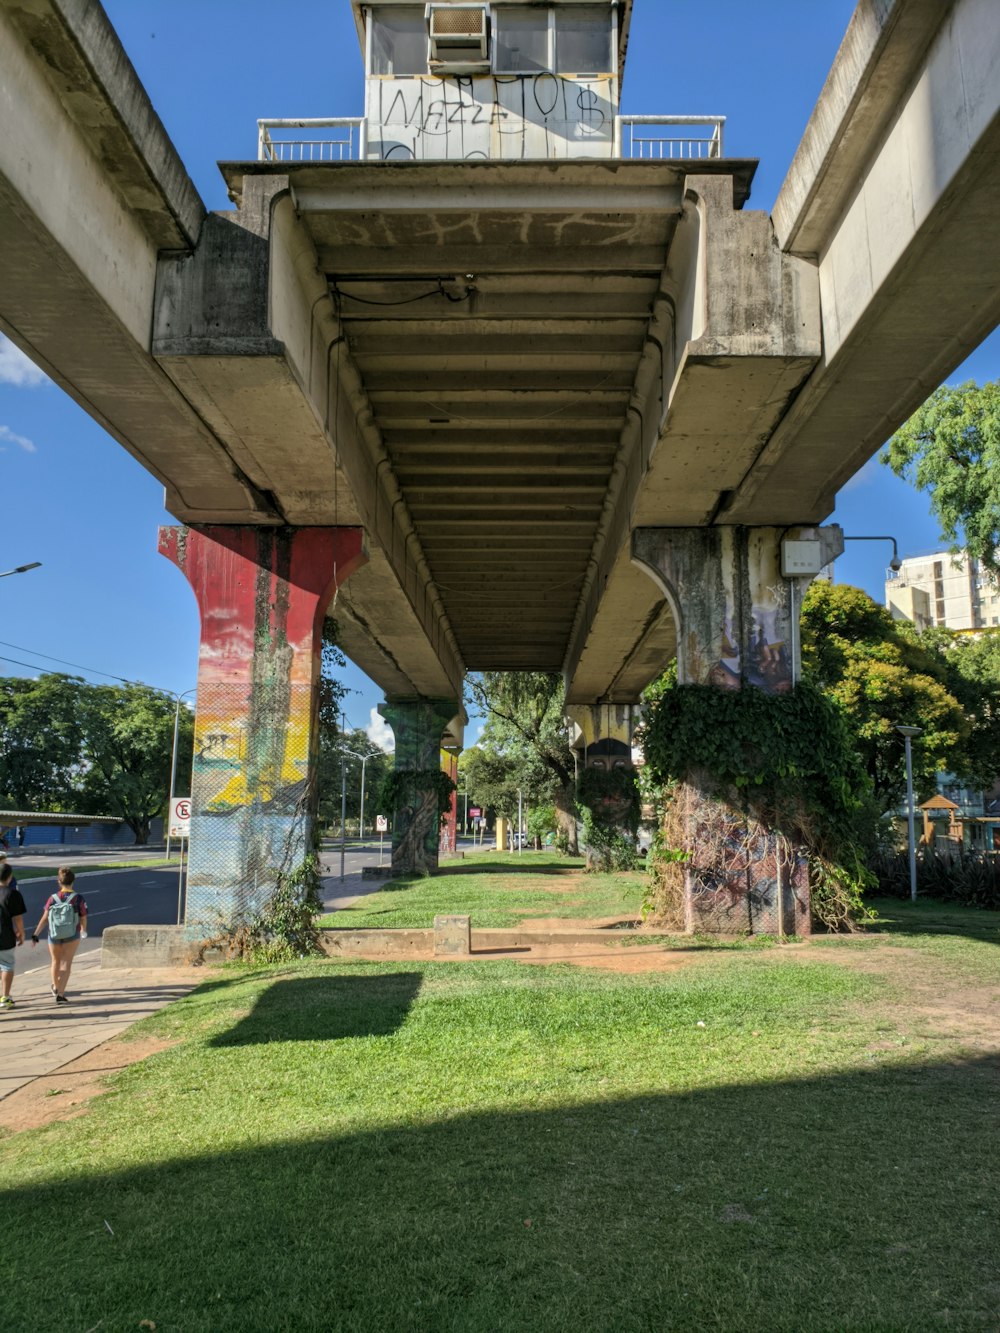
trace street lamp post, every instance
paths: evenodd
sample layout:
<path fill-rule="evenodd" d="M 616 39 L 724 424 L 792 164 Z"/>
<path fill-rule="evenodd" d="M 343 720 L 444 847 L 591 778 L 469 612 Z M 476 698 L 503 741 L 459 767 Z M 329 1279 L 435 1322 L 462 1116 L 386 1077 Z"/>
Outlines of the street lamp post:
<path fill-rule="evenodd" d="M 368 755 L 361 755 L 343 748 L 342 753 L 360 761 L 362 765 L 359 822 L 359 834 L 363 841 L 364 805 L 365 807 L 365 774 L 366 766 Z"/>
<path fill-rule="evenodd" d="M 31 562 L 7 571 L 0 572 L 0 578 L 18 574 L 22 574 L 31 570 L 41 567 L 41 562 Z"/>
<path fill-rule="evenodd" d="M 908 841 L 911 901 L 916 902 L 917 891 L 914 791 L 913 785 L 911 739 L 921 733 L 921 728 L 917 727 L 897 724 L 896 729 L 904 738 L 907 785 Z"/>

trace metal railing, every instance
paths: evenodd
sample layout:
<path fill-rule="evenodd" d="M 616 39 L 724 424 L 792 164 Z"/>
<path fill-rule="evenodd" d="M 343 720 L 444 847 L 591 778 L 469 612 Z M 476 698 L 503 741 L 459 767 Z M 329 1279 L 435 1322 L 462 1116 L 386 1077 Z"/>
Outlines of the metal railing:
<path fill-rule="evenodd" d="M 721 116 L 618 116 L 615 123 L 615 156 L 623 159 L 664 160 L 718 159 L 723 157 L 723 135 L 726 118 Z M 691 127 L 692 131 L 701 126 L 702 134 L 670 132 Z"/>
<path fill-rule="evenodd" d="M 363 118 L 322 118 L 318 119 L 282 119 L 258 120 L 258 160 L 274 162 L 322 162 L 363 160 L 367 154 L 367 121 Z M 293 135 L 292 130 L 301 132 Z"/>
<path fill-rule="evenodd" d="M 656 160 L 720 159 L 723 155 L 723 134 L 726 117 L 716 116 L 617 116 L 614 125 L 613 157 L 621 159 Z M 258 160 L 273 162 L 324 162 L 365 160 L 368 150 L 368 128 L 366 118 L 258 119 Z"/>

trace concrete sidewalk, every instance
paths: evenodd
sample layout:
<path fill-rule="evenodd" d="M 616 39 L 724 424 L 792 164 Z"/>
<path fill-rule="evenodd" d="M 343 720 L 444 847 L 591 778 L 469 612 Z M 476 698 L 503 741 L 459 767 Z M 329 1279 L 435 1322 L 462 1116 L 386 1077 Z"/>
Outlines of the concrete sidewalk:
<path fill-rule="evenodd" d="M 0 1011 L 0 1100 L 39 1077 L 51 1074 L 197 986 L 211 974 L 208 968 L 158 969 L 102 969 L 100 950 L 77 955 L 71 976 L 68 1005 L 56 1005 L 50 991 L 49 954 L 44 944 L 34 950 L 25 945 L 17 951 L 18 972 L 13 986 L 14 1009 Z M 382 884 L 362 881 L 360 870 L 347 873 L 343 885 L 335 875 L 324 875 L 323 894 L 325 911 L 339 910 L 380 889 Z M 337 870 L 336 859 L 327 855 L 328 869 Z"/>
<path fill-rule="evenodd" d="M 13 992 L 15 1008 L 0 1010 L 0 1100 L 39 1077 L 50 1074 L 128 1028 L 132 1024 L 192 990 L 209 975 L 206 969 L 101 971 L 97 952 L 75 962 L 68 992 L 70 1004 L 57 1006 L 51 993 L 47 950 L 26 954 L 18 948 L 18 962 L 22 970 L 15 978 Z"/>

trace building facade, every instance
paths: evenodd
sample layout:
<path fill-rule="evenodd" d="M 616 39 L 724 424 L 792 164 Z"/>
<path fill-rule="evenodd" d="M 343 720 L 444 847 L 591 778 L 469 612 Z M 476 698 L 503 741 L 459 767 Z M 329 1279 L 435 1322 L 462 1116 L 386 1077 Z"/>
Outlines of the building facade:
<path fill-rule="evenodd" d="M 890 571 L 885 586 L 885 605 L 895 619 L 911 621 L 919 631 L 934 626 L 957 631 L 974 631 L 1000 627 L 1000 586 L 982 567 L 978 560 L 948 551 L 937 552 L 903 559 L 899 571 Z"/>

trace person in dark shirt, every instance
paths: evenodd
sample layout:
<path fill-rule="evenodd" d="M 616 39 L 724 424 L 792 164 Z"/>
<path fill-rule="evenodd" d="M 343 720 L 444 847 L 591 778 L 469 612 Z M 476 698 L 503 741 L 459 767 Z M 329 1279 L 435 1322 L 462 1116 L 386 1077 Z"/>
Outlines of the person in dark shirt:
<path fill-rule="evenodd" d="M 15 1007 L 11 992 L 15 970 L 15 948 L 23 944 L 25 939 L 23 921 L 26 909 L 25 904 L 13 878 L 9 865 L 3 864 L 0 868 L 0 1009 L 9 1009 Z"/>

